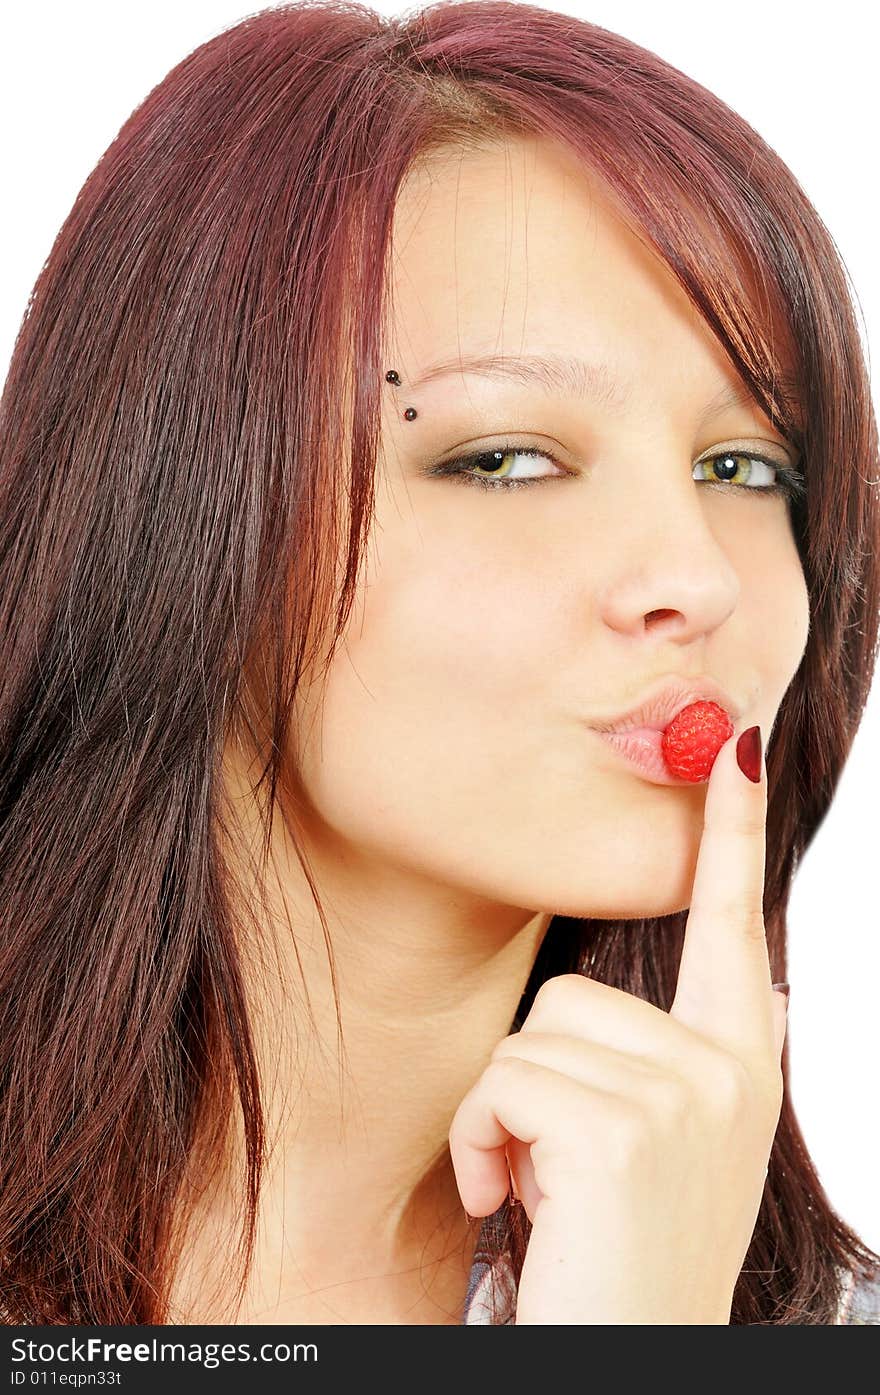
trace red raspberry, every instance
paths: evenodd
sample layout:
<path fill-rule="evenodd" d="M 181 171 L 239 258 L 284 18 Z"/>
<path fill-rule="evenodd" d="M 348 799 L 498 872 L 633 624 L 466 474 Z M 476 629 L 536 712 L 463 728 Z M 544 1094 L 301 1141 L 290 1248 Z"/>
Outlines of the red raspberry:
<path fill-rule="evenodd" d="M 661 747 L 667 769 L 675 776 L 694 783 L 706 781 L 721 747 L 733 734 L 733 724 L 725 710 L 716 702 L 701 700 L 687 705 L 667 725 L 662 734 Z"/>

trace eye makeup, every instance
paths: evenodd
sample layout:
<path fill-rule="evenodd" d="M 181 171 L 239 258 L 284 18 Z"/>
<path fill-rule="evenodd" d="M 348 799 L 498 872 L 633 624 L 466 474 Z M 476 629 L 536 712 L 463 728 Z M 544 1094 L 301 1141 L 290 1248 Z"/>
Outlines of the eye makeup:
<path fill-rule="evenodd" d="M 513 489 L 542 484 L 575 475 L 574 471 L 561 464 L 549 449 L 531 443 L 503 442 L 441 463 L 423 472 L 428 476 L 452 478 L 464 483 L 492 489 Z M 807 493 L 805 476 L 786 461 L 777 458 L 768 449 L 766 453 L 735 442 L 700 456 L 693 466 L 707 472 L 694 482 L 729 491 L 758 493 L 775 497 L 782 495 L 792 501 L 802 501 Z M 498 471 L 507 457 L 544 458 L 556 466 L 556 473 L 513 479 L 496 475 L 475 473 L 478 469 Z M 736 479 L 742 473 L 745 479 Z"/>

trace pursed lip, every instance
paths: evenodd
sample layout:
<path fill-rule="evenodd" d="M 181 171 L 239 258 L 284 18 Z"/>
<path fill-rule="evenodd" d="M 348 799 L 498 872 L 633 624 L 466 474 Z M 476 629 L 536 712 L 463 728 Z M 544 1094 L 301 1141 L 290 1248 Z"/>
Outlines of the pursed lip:
<path fill-rule="evenodd" d="M 667 767 L 662 750 L 663 735 L 661 731 L 642 727 L 634 731 L 622 732 L 597 732 L 596 734 L 633 768 L 652 783 L 663 785 L 691 786 L 695 783 L 673 775 Z"/>
<path fill-rule="evenodd" d="M 662 731 L 679 711 L 691 703 L 702 700 L 714 702 L 724 708 L 734 724 L 742 714 L 742 707 L 718 684 L 706 677 L 690 678 L 676 676 L 659 680 L 647 690 L 638 705 L 620 716 L 588 721 L 587 725 L 598 732 L 609 733 L 620 733 L 638 730 Z"/>

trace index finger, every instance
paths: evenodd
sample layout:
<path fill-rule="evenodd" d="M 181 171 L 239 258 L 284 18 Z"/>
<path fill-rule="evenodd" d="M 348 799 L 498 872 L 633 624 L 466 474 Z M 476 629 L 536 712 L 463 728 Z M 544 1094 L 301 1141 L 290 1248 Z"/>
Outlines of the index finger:
<path fill-rule="evenodd" d="M 704 821 L 676 989 L 670 1016 L 742 1057 L 760 1057 L 773 1048 L 774 1036 L 773 994 L 763 911 L 766 838 L 767 776 L 763 750 L 759 747 L 760 780 L 754 784 L 737 765 L 736 750 L 740 738 L 748 745 L 748 733 L 735 733 L 720 749 L 710 772 L 704 809 Z"/>

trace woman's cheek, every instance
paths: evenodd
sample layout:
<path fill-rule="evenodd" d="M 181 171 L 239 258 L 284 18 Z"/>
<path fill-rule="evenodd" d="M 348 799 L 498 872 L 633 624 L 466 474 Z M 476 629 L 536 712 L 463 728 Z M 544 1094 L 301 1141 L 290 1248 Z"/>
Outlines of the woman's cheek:
<path fill-rule="evenodd" d="M 302 754 L 304 784 L 310 800 L 328 826 L 357 842 L 421 859 L 432 846 L 440 858 L 445 835 L 450 848 L 460 849 L 472 835 L 484 842 L 487 823 L 496 824 L 499 807 L 523 803 L 533 781 L 542 779 L 548 754 L 546 738 L 547 658 L 538 653 L 543 636 L 536 614 L 514 600 L 493 607 L 491 590 L 477 595 L 462 576 L 425 570 L 392 587 L 387 574 L 368 591 L 363 612 L 332 661 L 323 691 L 313 693 L 301 718 L 306 741 Z"/>

